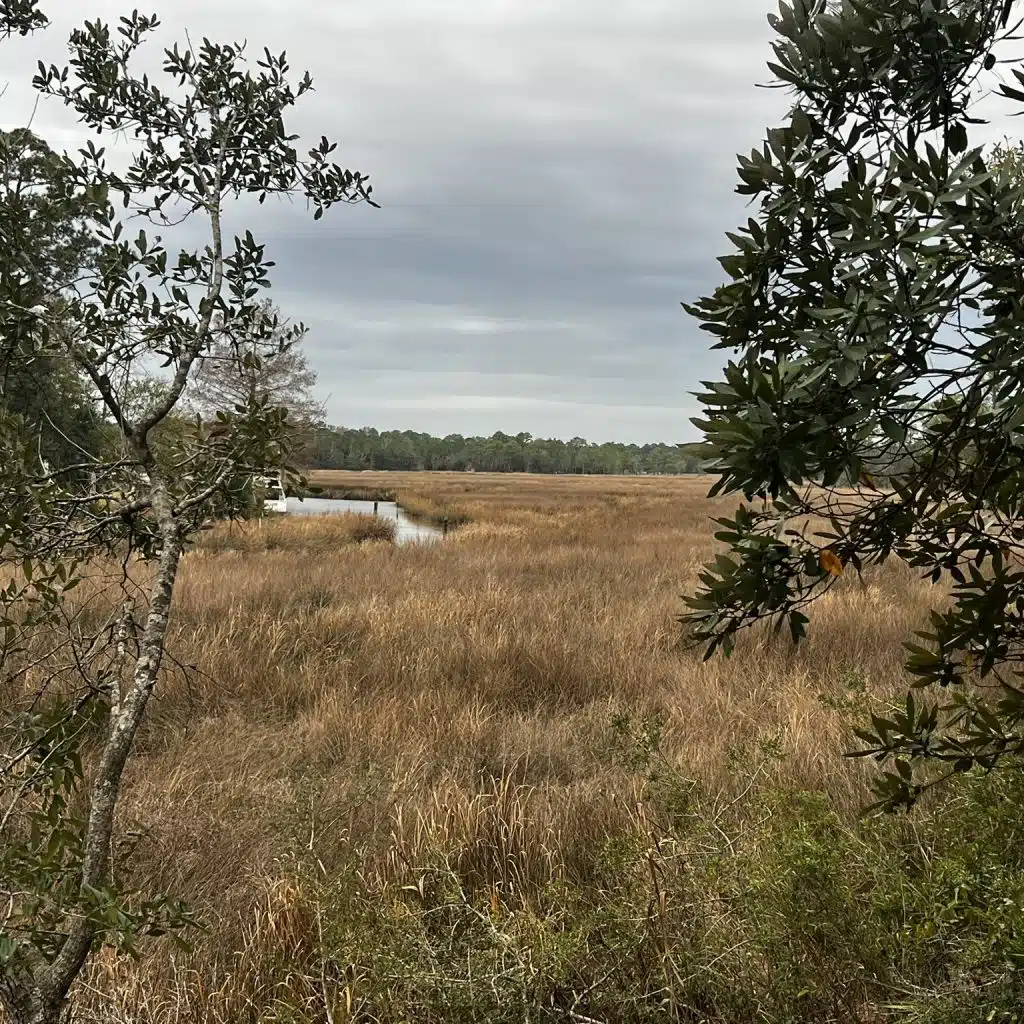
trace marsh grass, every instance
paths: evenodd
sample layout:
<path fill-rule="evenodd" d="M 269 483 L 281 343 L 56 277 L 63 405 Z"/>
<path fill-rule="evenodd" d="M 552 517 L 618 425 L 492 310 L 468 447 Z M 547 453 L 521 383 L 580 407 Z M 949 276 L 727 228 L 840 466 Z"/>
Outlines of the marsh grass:
<path fill-rule="evenodd" d="M 296 515 L 218 523 L 199 534 L 194 550 L 213 554 L 233 552 L 249 554 L 282 551 L 303 554 L 331 551 L 347 545 L 371 541 L 394 542 L 396 532 L 395 523 L 391 520 L 369 515 L 345 513 L 322 516 Z"/>
<path fill-rule="evenodd" d="M 338 500 L 373 501 L 392 502 L 396 501 L 396 493 L 388 488 L 369 488 L 357 486 L 349 486 L 333 487 L 314 484 L 310 484 L 308 489 L 311 495 L 315 497 Z"/>
<path fill-rule="evenodd" d="M 154 941 L 137 961 L 104 951 L 81 986 L 82 1019 L 131 1022 L 339 1021 L 572 1021 L 871 1022 L 887 1019 L 889 1004 L 906 1003 L 908 1020 L 957 1020 L 994 924 L 984 907 L 1024 889 L 1018 868 L 987 835 L 1018 826 L 1023 789 L 1011 772 L 994 803 L 968 780 L 949 801 L 911 819 L 859 823 L 872 767 L 840 756 L 851 746 L 851 723 L 904 692 L 901 643 L 943 594 L 896 567 L 844 580 L 813 611 L 809 640 L 798 649 L 760 630 L 746 636 L 732 659 L 706 661 L 680 643 L 681 598 L 715 550 L 704 480 L 691 478 L 558 478 L 448 474 L 353 474 L 361 487 L 393 487 L 402 503 L 462 510 L 472 520 L 438 546 L 358 545 L 347 517 L 267 522 L 257 531 L 214 530 L 185 558 L 173 623 L 174 655 L 199 671 L 164 678 L 126 794 L 124 819 L 145 829 L 125 875 L 144 890 L 168 890 L 188 900 L 209 926 L 188 955 Z"/>

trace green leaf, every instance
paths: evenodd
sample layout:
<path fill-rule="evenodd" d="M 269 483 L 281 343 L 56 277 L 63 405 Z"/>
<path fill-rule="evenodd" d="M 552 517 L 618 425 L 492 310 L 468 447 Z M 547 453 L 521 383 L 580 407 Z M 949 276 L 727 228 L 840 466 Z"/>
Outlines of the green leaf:
<path fill-rule="evenodd" d="M 968 138 L 965 125 L 962 122 L 958 121 L 952 124 L 947 133 L 947 142 L 951 151 L 956 154 L 962 153 L 967 148 L 968 142 Z"/>
<path fill-rule="evenodd" d="M 850 0 L 824 10 L 807 3 L 780 7 L 774 73 L 797 90 L 788 129 L 769 131 L 766 144 L 739 159 L 739 193 L 767 193 L 722 267 L 732 280 L 685 309 L 734 358 L 722 373 L 728 393 L 711 383 L 699 397 L 707 412 L 694 420 L 705 433 L 703 456 L 718 476 L 710 493 L 784 500 L 799 521 L 828 520 L 833 564 L 863 569 L 897 559 L 909 573 L 938 584 L 930 595 L 944 609 L 906 651 L 909 697 L 905 710 L 872 720 L 877 736 L 863 735 L 875 760 L 895 762 L 878 780 L 879 807 L 911 806 L 919 799 L 924 779 L 965 758 L 988 769 L 1024 752 L 1019 715 L 994 687 L 975 694 L 964 681 L 1012 675 L 1024 656 L 1024 625 L 1013 621 L 1024 606 L 1024 572 L 1010 557 L 1020 546 L 1024 389 L 1017 369 L 1024 361 L 1024 278 L 1015 271 L 1014 229 L 1024 207 L 1024 147 L 969 148 L 967 125 L 978 123 L 968 85 L 978 67 L 991 68 L 999 23 L 938 2 L 878 5 Z M 788 622 L 794 641 L 803 635 L 805 609 L 830 588 L 860 584 L 824 570 L 807 529 L 792 529 L 767 511 L 719 532 L 732 566 L 702 578 L 707 649 L 725 649 L 751 624 Z M 1014 523 L 1012 544 L 999 544 L 984 520 L 994 512 Z M 1002 93 L 1023 102 L 1024 69 Z M 939 63 L 921 57 L 930 47 L 944 56 Z M 929 686 L 947 696 L 926 700 Z"/>

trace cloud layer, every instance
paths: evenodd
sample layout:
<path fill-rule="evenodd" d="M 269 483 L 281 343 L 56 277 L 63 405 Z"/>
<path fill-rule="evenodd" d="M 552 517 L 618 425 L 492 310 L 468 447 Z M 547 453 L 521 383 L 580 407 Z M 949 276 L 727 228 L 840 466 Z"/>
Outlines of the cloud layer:
<path fill-rule="evenodd" d="M 312 327 L 307 345 L 332 422 L 471 434 L 504 430 L 621 441 L 691 440 L 692 392 L 721 362 L 679 306 L 713 287 L 720 278 L 715 258 L 744 209 L 733 194 L 735 152 L 752 148 L 786 107 L 784 94 L 754 87 L 765 79 L 770 37 L 764 0 L 464 0 L 274 3 L 250 0 L 164 0 L 164 39 L 246 39 L 252 48 L 287 49 L 294 68 L 312 71 L 318 91 L 296 111 L 295 128 L 313 140 L 324 134 L 338 140 L 340 161 L 370 174 L 383 209 L 341 208 L 314 225 L 298 205 L 261 206 L 246 222 L 280 264 L 273 295 L 285 312 Z M 34 104 L 28 82 L 37 58 L 61 61 L 67 31 L 85 16 L 113 20 L 128 8 L 112 0 L 49 0 L 53 29 L 33 39 L 2 44 L 0 79 L 10 83 L 0 109 L 4 126 L 25 122 Z M 62 109 L 43 103 L 35 114 L 34 127 L 57 145 L 78 146 L 83 134 Z"/>

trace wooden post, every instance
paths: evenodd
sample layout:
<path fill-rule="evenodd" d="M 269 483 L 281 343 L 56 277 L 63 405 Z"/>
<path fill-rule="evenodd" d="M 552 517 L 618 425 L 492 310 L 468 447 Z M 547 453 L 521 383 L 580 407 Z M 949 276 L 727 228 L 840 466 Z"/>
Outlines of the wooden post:
<path fill-rule="evenodd" d="M 449 519 L 447 515 L 442 518 L 442 530 L 443 536 L 447 536 L 449 525 Z"/>

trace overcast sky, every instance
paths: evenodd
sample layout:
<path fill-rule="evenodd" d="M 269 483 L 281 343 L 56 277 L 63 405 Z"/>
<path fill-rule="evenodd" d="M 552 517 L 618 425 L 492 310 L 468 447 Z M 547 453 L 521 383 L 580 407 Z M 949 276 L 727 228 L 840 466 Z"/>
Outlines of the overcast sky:
<path fill-rule="evenodd" d="M 279 264 L 272 295 L 286 314 L 309 324 L 308 350 L 331 423 L 471 434 L 505 431 L 602 440 L 678 442 L 694 438 L 692 392 L 722 361 L 678 304 L 706 293 L 721 280 L 715 257 L 729 249 L 723 233 L 747 215 L 734 191 L 736 151 L 749 151 L 786 110 L 786 94 L 764 89 L 770 37 L 767 0 L 169 0 L 152 0 L 165 25 L 160 41 L 209 38 L 287 50 L 294 69 L 311 71 L 318 91 L 296 108 L 291 125 L 312 143 L 323 133 L 339 142 L 338 162 L 369 174 L 382 208 L 337 208 L 315 225 L 301 205 L 262 206 L 247 224 Z M 42 35 L 0 46 L 0 80 L 9 84 L 0 106 L 3 127 L 26 123 L 34 101 L 28 82 L 38 58 L 64 62 L 66 32 L 86 17 L 113 20 L 131 6 L 111 0 L 50 0 L 43 5 L 54 25 Z M 62 107 L 45 101 L 35 114 L 34 129 L 59 147 L 75 148 L 85 138 Z"/>

